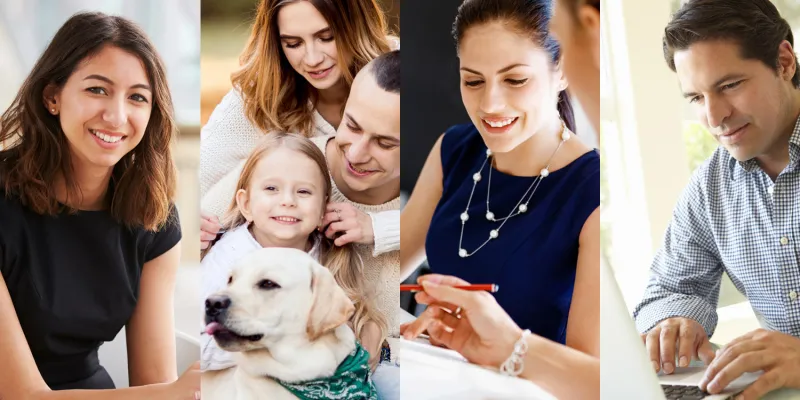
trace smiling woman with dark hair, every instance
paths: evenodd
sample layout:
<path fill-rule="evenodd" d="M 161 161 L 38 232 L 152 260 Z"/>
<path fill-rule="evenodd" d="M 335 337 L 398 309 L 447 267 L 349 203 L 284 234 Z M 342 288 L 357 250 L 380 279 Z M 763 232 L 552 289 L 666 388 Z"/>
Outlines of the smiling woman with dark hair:
<path fill-rule="evenodd" d="M 131 21 L 98 13 L 75 14 L 60 28 L 22 85 L 15 100 L 0 120 L 0 142 L 8 146 L 0 152 L 0 319 L 0 352 L 5 359 L 0 381 L 0 399 L 90 399 L 191 398 L 199 388 L 199 373 L 191 370 L 176 382 L 176 361 L 172 307 L 176 269 L 179 261 L 181 232 L 174 201 L 176 174 L 170 150 L 176 132 L 172 102 L 162 62 L 144 33 Z M 121 329 L 126 327 L 130 385 L 143 387 L 114 390 L 115 384 L 98 361 L 98 346 L 115 338 Z M 93 392 L 79 389 L 107 389 Z"/>
<path fill-rule="evenodd" d="M 574 138 L 575 127 L 567 83 L 578 82 L 588 106 L 600 101 L 585 85 L 600 77 L 575 75 L 576 65 L 571 63 L 567 80 L 567 56 L 550 30 L 553 2 L 548 0 L 465 0 L 460 7 L 453 28 L 460 64 L 461 96 L 471 123 L 453 126 L 440 137 L 432 149 L 401 218 L 401 276 L 408 276 L 426 256 L 433 273 L 419 278 L 425 292 L 416 293 L 416 301 L 430 306 L 418 319 L 400 328 L 407 340 L 427 330 L 432 341 L 461 353 L 469 362 L 499 369 L 503 374 L 531 380 L 558 398 L 599 398 L 599 340 L 599 248 L 599 155 Z M 494 294 L 461 290 L 450 286 L 489 282 L 503 288 Z"/>

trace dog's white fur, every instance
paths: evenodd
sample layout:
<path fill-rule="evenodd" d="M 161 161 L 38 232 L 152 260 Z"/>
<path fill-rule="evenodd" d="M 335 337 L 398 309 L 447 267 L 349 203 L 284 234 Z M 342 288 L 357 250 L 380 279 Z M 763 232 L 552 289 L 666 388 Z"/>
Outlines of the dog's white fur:
<path fill-rule="evenodd" d="M 355 335 L 346 323 L 354 311 L 354 306 L 335 281 L 331 273 L 306 253 L 299 250 L 283 248 L 266 248 L 245 256 L 234 268 L 227 288 L 215 294 L 228 296 L 231 301 L 223 326 L 243 336 L 263 334 L 263 338 L 256 342 L 242 340 L 218 343 L 223 350 L 234 352 L 237 367 L 219 371 L 205 371 L 202 376 L 202 399 L 210 400 L 296 399 L 290 392 L 268 377 L 273 377 L 287 382 L 302 381 L 330 376 L 355 347 Z M 281 285 L 278 289 L 265 290 L 257 285 L 266 279 Z"/>

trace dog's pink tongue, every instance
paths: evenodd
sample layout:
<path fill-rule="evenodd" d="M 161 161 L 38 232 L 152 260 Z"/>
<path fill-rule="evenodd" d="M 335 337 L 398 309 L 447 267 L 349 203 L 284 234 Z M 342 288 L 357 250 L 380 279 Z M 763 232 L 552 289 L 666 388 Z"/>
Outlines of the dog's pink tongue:
<path fill-rule="evenodd" d="M 211 335 L 223 328 L 222 325 L 217 322 L 213 322 L 208 324 L 205 328 L 205 333 Z"/>

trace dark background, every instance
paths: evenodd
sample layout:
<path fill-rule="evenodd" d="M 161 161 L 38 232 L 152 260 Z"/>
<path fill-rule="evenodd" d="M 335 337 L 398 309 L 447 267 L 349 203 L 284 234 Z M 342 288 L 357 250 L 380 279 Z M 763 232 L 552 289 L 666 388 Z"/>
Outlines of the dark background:
<path fill-rule="evenodd" d="M 401 41 L 402 59 L 401 124 L 402 128 L 401 177 L 401 190 L 410 194 L 427 157 L 437 138 L 450 126 L 470 122 L 461 100 L 459 85 L 459 64 L 456 54 L 455 40 L 450 36 L 457 9 L 463 0 L 406 0 L 401 12 L 402 28 Z"/>
<path fill-rule="evenodd" d="M 470 121 L 462 102 L 460 92 L 459 62 L 457 58 L 455 41 L 450 33 L 461 0 L 406 0 L 401 12 L 402 28 L 401 41 L 402 59 L 401 126 L 402 149 L 401 156 L 401 191 L 406 195 L 410 195 L 430 151 L 439 136 L 449 127 Z M 401 307 L 415 315 L 423 310 L 425 306 L 417 306 L 411 293 L 401 293 Z M 417 275 L 429 272 L 426 262 L 408 278 L 407 283 L 415 283 Z"/>

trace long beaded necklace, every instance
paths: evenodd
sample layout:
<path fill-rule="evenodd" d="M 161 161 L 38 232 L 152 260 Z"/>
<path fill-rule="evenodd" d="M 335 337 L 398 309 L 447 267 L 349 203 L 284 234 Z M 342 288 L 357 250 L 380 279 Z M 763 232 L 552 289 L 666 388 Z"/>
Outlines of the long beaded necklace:
<path fill-rule="evenodd" d="M 473 186 L 465 210 L 460 216 L 462 226 L 459 241 L 458 255 L 463 258 L 472 256 L 484 247 L 490 241 L 498 238 L 500 230 L 510 218 L 517 216 L 524 213 L 528 210 L 528 205 L 542 180 L 549 175 L 550 164 L 557 153 L 562 146 L 571 136 L 562 122 L 561 139 L 557 147 L 553 152 L 546 165 L 536 177 L 512 210 L 506 217 L 499 218 L 495 218 L 494 213 L 490 211 L 490 195 L 492 166 L 489 167 L 486 204 L 487 211 L 485 215 L 486 219 L 493 222 L 500 222 L 500 226 L 495 229 L 490 230 L 488 238 L 479 246 L 474 251 L 470 252 L 463 248 L 463 237 L 464 229 L 469 218 L 469 209 L 477 184 L 482 178 L 481 172 L 492 158 L 492 152 L 488 148 L 486 151 L 486 158 L 478 171 L 473 176 Z"/>

